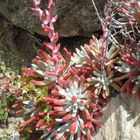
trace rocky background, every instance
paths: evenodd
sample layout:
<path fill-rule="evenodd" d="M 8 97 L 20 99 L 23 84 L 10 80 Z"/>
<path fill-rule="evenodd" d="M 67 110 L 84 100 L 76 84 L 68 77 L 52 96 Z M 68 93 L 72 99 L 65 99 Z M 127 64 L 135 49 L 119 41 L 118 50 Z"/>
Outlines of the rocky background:
<path fill-rule="evenodd" d="M 43 33 L 38 17 L 31 12 L 31 7 L 33 7 L 32 0 L 0 0 L 0 55 L 7 63 L 7 65 L 14 66 L 29 65 L 33 57 L 36 53 L 37 47 L 41 47 L 42 41 L 47 38 Z M 89 41 L 89 37 L 93 34 L 99 35 L 101 31 L 101 26 L 99 21 L 97 17 L 93 6 L 91 0 L 55 0 L 56 10 L 55 8 L 55 13 L 59 16 L 58 20 L 56 24 L 56 29 L 59 34 L 62 47 L 66 47 L 73 50 L 74 48 L 79 46 Z M 100 0 L 97 2 L 97 6 L 101 15 L 103 15 L 104 0 Z M 46 7 L 46 0 L 42 0 L 42 8 Z"/>
<path fill-rule="evenodd" d="M 31 8 L 33 5 L 32 0 L 0 0 L 0 59 L 6 62 L 6 65 L 13 67 L 19 67 L 24 65 L 29 67 L 32 60 L 37 53 L 38 48 L 42 47 L 41 43 L 48 38 L 43 34 L 38 17 L 31 12 Z M 91 36 L 93 34 L 99 37 L 101 33 L 101 26 L 96 14 L 93 6 L 91 0 L 55 0 L 56 7 L 55 12 L 59 17 L 56 25 L 56 29 L 59 33 L 61 46 L 67 48 L 72 51 L 77 47 L 86 43 L 88 43 Z M 104 115 L 100 118 L 103 125 L 103 127 L 97 131 L 94 139 L 97 140 L 140 140 L 140 101 L 136 101 L 135 96 L 130 99 L 126 100 L 123 95 L 119 95 L 111 100 L 111 101 L 104 110 Z M 98 9 L 101 16 L 103 16 L 104 0 L 96 0 L 96 4 Z M 42 0 L 42 7 L 46 7 L 46 0 Z M 13 122 L 10 118 L 10 122 L 9 127 Z"/>

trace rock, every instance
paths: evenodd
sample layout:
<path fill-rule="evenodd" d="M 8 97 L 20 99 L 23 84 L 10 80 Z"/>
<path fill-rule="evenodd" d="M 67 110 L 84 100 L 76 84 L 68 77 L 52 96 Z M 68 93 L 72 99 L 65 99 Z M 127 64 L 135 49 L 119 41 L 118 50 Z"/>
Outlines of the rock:
<path fill-rule="evenodd" d="M 36 33 L 40 35 L 43 35 L 43 33 L 39 19 L 36 15 L 31 12 L 31 7 L 33 7 L 33 3 L 32 0 L 26 0 L 22 1 L 16 0 L 1 0 L 0 3 L 0 58 L 4 61 L 5 61 L 8 66 L 22 66 L 20 65 L 30 66 L 30 64 L 33 58 L 36 54 L 36 47 L 34 46 L 40 46 L 39 42 L 38 37 L 36 37 L 34 33 Z M 92 4 L 90 0 L 82 0 L 82 2 L 77 0 L 65 0 L 67 1 L 61 0 L 55 0 L 56 10 L 55 8 L 55 13 L 59 16 L 58 20 L 56 24 L 56 29 L 59 33 L 61 37 L 74 37 L 69 40 L 66 38 L 66 41 L 62 39 L 59 40 L 62 41 L 62 43 L 61 47 L 66 47 L 70 50 L 74 50 L 73 48 L 79 47 L 79 46 L 84 44 L 86 39 L 86 42 L 88 42 L 88 38 L 86 37 L 80 38 L 81 41 L 77 40 L 74 36 L 89 36 L 95 32 L 101 29 L 98 18 L 97 17 Z M 99 0 L 97 3 L 100 13 L 102 13 L 103 9 L 103 0 Z M 42 7 L 47 7 L 46 2 L 46 0 L 42 0 Z M 63 42 L 66 42 L 64 44 L 63 46 Z M 67 46 L 65 44 L 68 42 Z M 73 42 L 74 43 L 69 43 L 69 42 Z"/>
<path fill-rule="evenodd" d="M 124 95 L 120 95 L 116 97 L 111 99 L 110 103 L 106 106 L 103 112 L 103 116 L 100 119 L 103 125 L 101 129 L 98 130 L 96 135 L 94 136 L 94 140 L 139 140 L 140 138 L 140 102 L 135 95 L 134 95 L 128 99 L 125 98 Z"/>
<path fill-rule="evenodd" d="M 17 117 L 9 117 L 8 120 L 8 126 L 0 126 L 0 140 L 20 140 L 20 135 L 18 131 L 18 129 L 19 123 L 23 121 L 23 118 Z"/>
<path fill-rule="evenodd" d="M 55 10 L 56 14 L 59 16 L 58 21 L 56 24 L 56 28 L 60 35 L 61 36 L 65 37 L 74 36 L 88 36 L 100 30 L 101 26 L 99 21 L 97 17 L 92 3 L 91 0 L 81 0 L 83 1 L 77 0 L 55 0 L 56 9 Z M 0 3 L 0 13 L 6 17 L 12 24 L 16 26 L 32 32 L 32 31 L 41 34 L 43 34 L 38 17 L 34 17 L 36 16 L 31 12 L 31 8 L 33 4 L 31 0 L 22 0 L 24 1 L 16 0 L 1 0 Z M 104 1 L 105 0 L 98 0 L 96 4 L 99 10 L 100 15 L 103 15 Z M 47 0 L 42 0 L 42 3 L 43 7 L 48 7 L 45 5 L 46 1 Z"/>
<path fill-rule="evenodd" d="M 56 0 L 56 13 L 57 13 L 59 18 L 58 19 L 57 26 L 57 30 L 60 34 L 62 36 L 67 36 L 65 37 L 71 36 L 75 36 L 79 35 L 84 36 L 88 36 L 100 30 L 101 28 L 100 22 L 99 21 L 97 17 L 92 3 L 91 0 L 81 0 L 83 1 L 75 0 L 61 0 L 61 3 L 60 0 Z M 103 0 L 98 0 L 97 3 L 96 2 L 100 14 L 103 15 L 104 4 Z"/>
<path fill-rule="evenodd" d="M 29 67 L 31 63 L 33 58 L 36 56 L 38 47 L 39 48 L 42 48 L 42 44 L 41 46 L 42 41 L 47 39 L 46 37 L 42 36 L 29 32 L 28 31 L 13 25 L 12 24 L 12 23 L 7 20 L 3 15 L 0 15 L 0 38 L 0 60 L 4 61 L 5 62 L 7 66 L 18 67 L 25 66 Z M 74 52 L 75 48 L 79 47 L 84 44 L 89 42 L 89 38 L 87 37 L 73 37 L 69 38 L 60 38 L 61 46 L 61 48 L 65 47 L 69 50 Z"/>
<path fill-rule="evenodd" d="M 43 33 L 39 19 L 36 15 L 31 12 L 31 7 L 33 7 L 33 3 L 32 0 L 25 0 L 21 1 L 17 0 L 0 0 L 0 58 L 5 61 L 8 66 L 22 66 L 20 65 L 30 66 L 31 61 L 36 54 L 36 46 L 40 46 L 40 37 Z M 87 36 L 89 37 L 94 32 L 98 32 L 101 28 L 100 24 L 95 12 L 92 4 L 90 0 L 84 0 L 80 1 L 76 0 L 54 0 L 56 6 L 55 13 L 59 16 L 58 20 L 56 24 L 56 29 L 59 33 L 62 43 L 61 47 L 66 47 L 70 50 L 74 50 L 73 48 L 79 47 L 85 43 L 89 42 Z M 101 16 L 102 15 L 103 7 L 103 0 L 99 0 L 97 3 Z M 42 7 L 47 7 L 46 0 L 42 0 Z M 78 36 L 83 36 L 83 38 L 77 39 L 75 38 Z M 64 39 L 63 37 L 71 37 L 69 41 L 68 38 Z"/>
<path fill-rule="evenodd" d="M 4 16 L 0 15 L 0 60 L 5 62 L 7 66 L 13 66 L 15 67 L 24 65 L 29 66 L 32 60 L 36 54 L 36 48 L 37 50 L 36 46 L 35 48 L 37 40 L 35 36 L 27 31 L 20 28 L 16 27 L 12 25 L 11 24 Z"/>

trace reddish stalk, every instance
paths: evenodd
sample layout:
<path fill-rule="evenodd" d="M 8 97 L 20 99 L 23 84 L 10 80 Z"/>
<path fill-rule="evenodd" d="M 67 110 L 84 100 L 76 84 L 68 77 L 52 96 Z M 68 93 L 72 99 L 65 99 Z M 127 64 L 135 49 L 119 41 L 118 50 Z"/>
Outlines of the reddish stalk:
<path fill-rule="evenodd" d="M 33 0 L 35 7 L 36 8 L 32 8 L 32 11 L 38 14 L 38 16 L 39 16 L 42 23 L 42 26 L 45 33 L 49 38 L 50 40 L 50 42 L 44 42 L 44 44 L 45 48 L 49 50 L 51 55 L 51 60 L 53 61 L 55 70 L 54 71 L 56 74 L 58 84 L 60 80 L 60 72 L 59 65 L 59 61 L 60 57 L 59 59 L 60 54 L 59 53 L 60 46 L 61 45 L 57 44 L 58 38 L 58 34 L 59 33 L 55 32 L 54 27 L 54 23 L 56 22 L 57 18 L 57 16 L 54 16 L 54 4 L 53 0 L 49 0 L 48 5 L 48 10 L 43 11 L 39 8 L 40 2 L 40 0 Z"/>

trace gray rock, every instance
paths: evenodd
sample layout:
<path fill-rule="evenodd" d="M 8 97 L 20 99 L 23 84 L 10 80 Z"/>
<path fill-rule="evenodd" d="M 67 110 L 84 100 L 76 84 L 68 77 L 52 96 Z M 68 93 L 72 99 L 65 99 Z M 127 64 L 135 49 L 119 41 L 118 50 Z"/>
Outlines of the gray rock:
<path fill-rule="evenodd" d="M 8 126 L 0 126 L 0 140 L 20 140 L 20 135 L 18 131 L 18 127 L 21 121 L 22 123 L 23 119 L 24 118 L 16 117 L 9 117 L 8 120 Z"/>
<path fill-rule="evenodd" d="M 97 17 L 93 6 L 91 0 L 55 0 L 56 10 L 55 8 L 56 15 L 57 13 L 59 17 L 58 20 L 56 24 L 56 28 L 60 35 L 64 37 L 75 36 L 81 35 L 82 36 L 88 36 L 101 29 L 101 26 L 99 21 Z M 14 25 L 29 31 L 33 31 L 39 33 L 39 34 L 43 34 L 38 17 L 35 16 L 31 11 L 31 7 L 33 7 L 33 4 L 31 0 L 22 0 L 24 1 L 18 0 L 0 0 L 0 13 L 2 14 Z M 98 0 L 97 2 L 97 6 L 101 15 L 103 15 L 104 2 L 103 1 L 105 0 Z M 45 4 L 46 0 L 42 0 L 42 7 L 47 7 Z"/>
<path fill-rule="evenodd" d="M 125 98 L 124 95 L 120 95 L 116 97 L 111 99 L 110 103 L 106 106 L 103 112 L 103 116 L 100 119 L 103 125 L 101 129 L 98 130 L 96 135 L 95 135 L 93 140 L 140 140 L 140 102 L 136 96 L 134 95 L 128 99 Z"/>
<path fill-rule="evenodd" d="M 8 66 L 15 66 L 30 65 L 31 61 L 36 54 L 36 50 L 35 45 L 36 47 L 37 38 L 32 34 L 27 31 L 12 25 L 12 23 L 8 21 L 5 17 L 0 14 L 0 61 L 4 61 Z"/>
<path fill-rule="evenodd" d="M 100 23 L 97 17 L 93 6 L 91 0 L 56 0 L 56 12 L 58 15 L 59 16 L 57 24 L 57 29 L 61 36 L 78 36 L 76 35 L 88 36 L 101 29 Z M 100 14 L 103 15 L 103 12 L 104 4 L 103 0 L 98 0 L 97 3 L 96 2 Z"/>
<path fill-rule="evenodd" d="M 31 61 L 36 54 L 36 50 L 35 46 L 40 46 L 40 40 L 36 37 L 34 33 L 36 33 L 40 35 L 44 34 L 42 30 L 42 29 L 38 16 L 37 16 L 31 12 L 31 7 L 33 7 L 33 3 L 32 0 L 0 0 L 0 59 L 1 59 L 6 62 L 7 66 L 13 66 L 30 65 Z M 54 0 L 56 5 L 55 12 L 59 16 L 58 20 L 56 24 L 56 29 L 61 37 L 89 36 L 88 37 L 95 32 L 100 30 L 101 28 L 93 6 L 91 0 Z M 101 15 L 103 14 L 103 0 L 99 0 L 97 3 L 97 6 Z M 67 45 L 70 51 L 71 49 L 72 48 L 79 47 L 85 41 L 83 40 L 80 45 L 75 45 L 71 46 Z M 46 0 L 41 0 L 41 4 L 43 9 L 48 6 L 46 4 Z M 71 41 L 76 44 L 76 40 L 75 39 Z"/>
<path fill-rule="evenodd" d="M 30 65 L 31 61 L 36 54 L 36 50 L 35 46 L 40 46 L 40 40 L 36 37 L 34 33 L 36 33 L 40 35 L 44 34 L 42 30 L 42 29 L 38 16 L 37 16 L 31 12 L 31 7 L 33 7 L 33 3 L 32 0 L 0 0 L 0 59 L 1 59 L 6 62 L 7 66 L 13 66 Z M 56 5 L 55 12 L 59 16 L 58 20 L 56 24 L 56 29 L 61 37 L 89 36 L 88 37 L 95 32 L 101 29 L 99 22 L 92 4 L 91 0 L 54 0 Z M 70 48 L 73 48 L 78 47 L 83 44 L 85 39 L 83 41 L 82 40 L 80 45 L 76 45 L 76 40 L 78 40 L 74 38 L 74 40 L 70 39 L 70 41 L 75 43 L 72 47 L 72 45 L 68 43 L 66 46 L 68 46 L 69 50 L 75 50 Z M 97 3 L 97 8 L 98 6 L 101 16 L 102 14 L 103 9 L 104 3 L 103 5 L 103 0 L 99 0 Z M 43 8 L 47 7 L 46 2 L 46 0 L 41 0 L 42 9 Z"/>
<path fill-rule="evenodd" d="M 43 39 L 47 37 L 41 36 L 41 37 L 25 30 L 12 25 L 4 16 L 0 15 L 0 62 L 1 60 L 5 62 L 7 66 L 18 67 L 25 65 L 24 66 L 30 67 L 32 60 L 37 54 L 37 49 L 39 48 L 43 48 L 42 46 L 42 42 L 40 38 L 43 37 Z M 86 37 L 82 37 L 78 36 L 80 37 L 62 38 L 60 38 L 61 46 L 62 49 L 64 47 L 73 52 L 75 49 L 76 48 L 86 43 L 89 43 L 90 38 Z"/>

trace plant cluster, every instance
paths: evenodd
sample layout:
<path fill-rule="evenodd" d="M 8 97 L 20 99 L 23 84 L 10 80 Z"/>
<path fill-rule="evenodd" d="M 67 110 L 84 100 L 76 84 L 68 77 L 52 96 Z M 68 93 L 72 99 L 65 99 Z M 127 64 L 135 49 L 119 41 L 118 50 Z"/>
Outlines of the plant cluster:
<path fill-rule="evenodd" d="M 20 76 L 18 74 L 18 69 L 12 70 L 11 68 L 7 68 L 4 63 L 5 62 L 1 62 L 0 65 L 0 120 L 7 121 L 8 117 L 8 114 L 11 114 L 12 109 L 11 106 L 16 100 L 14 96 L 12 95 L 14 94 L 18 94 L 19 90 L 18 92 L 18 88 L 20 81 Z"/>
<path fill-rule="evenodd" d="M 137 93 L 140 98 L 140 45 L 139 41 L 140 23 L 140 4 L 139 0 L 118 0 L 108 1 L 105 8 L 105 20 L 101 19 L 102 25 L 103 35 L 98 39 L 93 35 L 90 43 L 80 47 L 72 54 L 65 48 L 63 49 L 64 53 L 60 53 L 60 45 L 58 42 L 59 37 L 57 32 L 55 32 L 54 27 L 57 18 L 54 14 L 54 4 L 53 0 L 49 0 L 48 5 L 48 9 L 42 10 L 40 8 L 41 0 L 33 0 L 35 7 L 31 10 L 39 16 L 44 32 L 49 38 L 49 42 L 46 41 L 43 43 L 45 50 L 39 50 L 38 55 L 33 61 L 31 68 L 24 68 L 22 69 L 24 73 L 21 78 L 19 92 L 14 95 L 17 100 L 13 107 L 13 108 L 17 109 L 17 114 L 24 115 L 25 121 L 20 124 L 20 132 L 26 131 L 29 134 L 35 131 L 44 132 L 40 139 L 55 140 L 91 140 L 98 127 L 102 127 L 97 117 L 102 115 L 102 109 L 113 96 L 124 92 L 127 96 Z"/>

